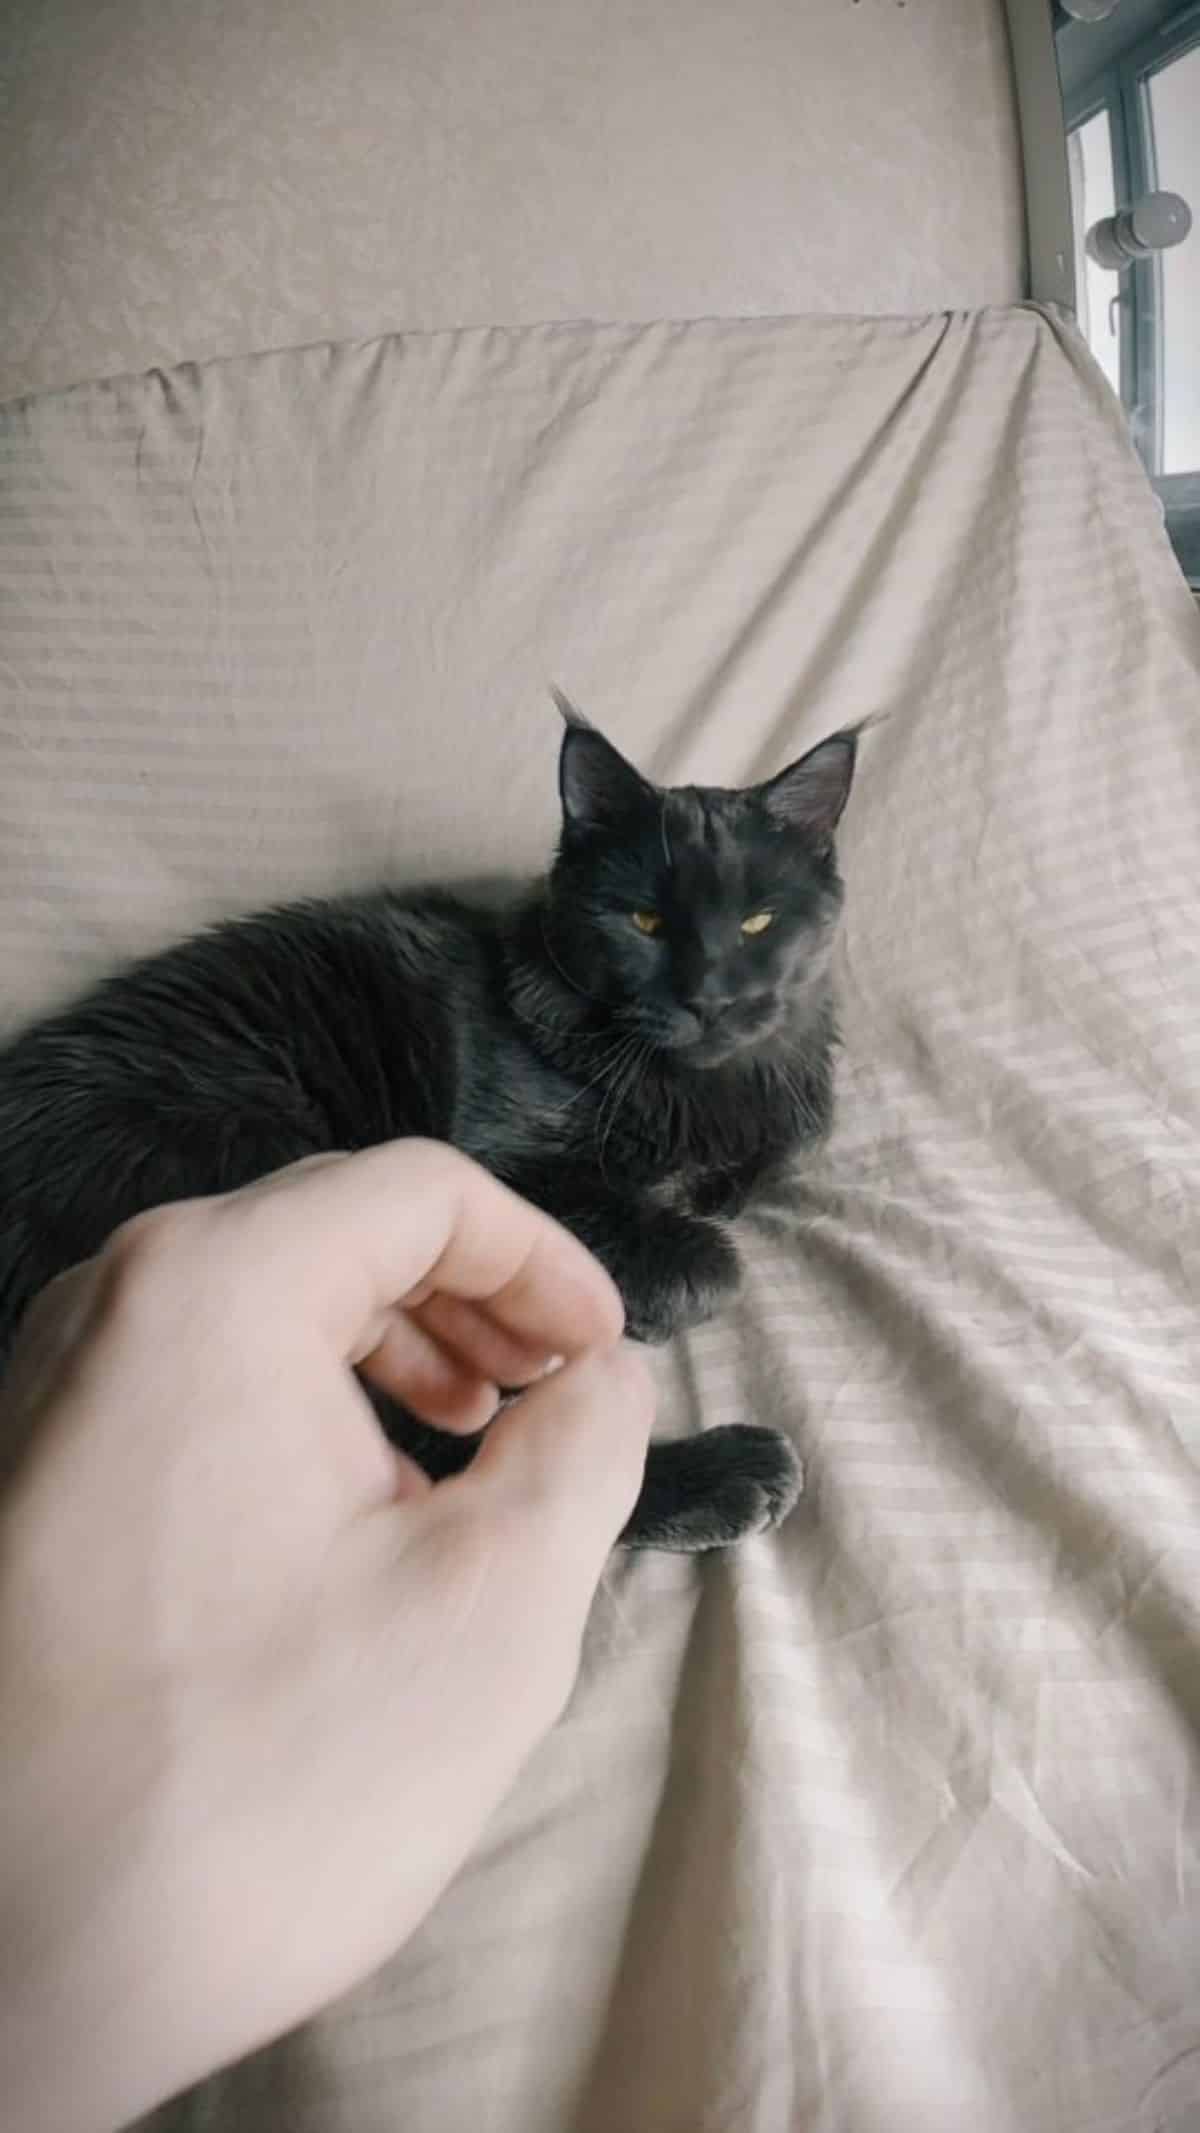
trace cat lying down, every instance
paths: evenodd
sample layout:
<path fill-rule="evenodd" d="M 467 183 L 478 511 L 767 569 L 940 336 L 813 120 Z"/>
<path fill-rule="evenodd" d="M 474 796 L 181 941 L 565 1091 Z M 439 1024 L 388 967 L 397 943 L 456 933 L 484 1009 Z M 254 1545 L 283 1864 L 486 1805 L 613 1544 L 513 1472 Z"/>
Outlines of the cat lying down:
<path fill-rule="evenodd" d="M 0 1052 L 0 1361 L 31 1298 L 53 1275 L 94 1252 L 118 1224 L 155 1203 L 230 1189 L 305 1155 L 417 1134 L 450 1141 L 571 1229 L 605 1264 L 623 1294 L 630 1334 L 657 1343 L 712 1316 L 736 1294 L 740 1260 L 725 1225 L 775 1171 L 826 1133 L 831 1118 L 834 1020 L 830 962 L 842 894 L 833 838 L 854 774 L 856 734 L 836 733 L 772 779 L 744 790 L 654 786 L 561 698 L 566 723 L 560 751 L 561 838 L 549 875 L 503 910 L 478 908 L 442 890 L 373 893 L 309 902 L 226 923 L 123 971 Z M 653 1446 L 624 1544 L 686 1550 L 721 1546 L 781 1520 L 798 1496 L 801 1470 L 787 1438 L 772 1429 L 740 1424 Z M 437 1430 L 372 1392 L 385 1431 L 436 1479 L 462 1467 L 478 1443 Z"/>

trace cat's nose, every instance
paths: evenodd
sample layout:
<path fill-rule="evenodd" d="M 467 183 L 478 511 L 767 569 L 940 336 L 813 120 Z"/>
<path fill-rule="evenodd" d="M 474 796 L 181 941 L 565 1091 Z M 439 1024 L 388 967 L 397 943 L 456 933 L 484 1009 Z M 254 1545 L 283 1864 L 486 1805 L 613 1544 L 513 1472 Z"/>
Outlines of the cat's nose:
<path fill-rule="evenodd" d="M 686 1011 L 694 1015 L 703 1028 L 710 1028 L 719 1021 L 728 1008 L 729 1002 L 727 997 L 702 990 L 689 996 L 681 1003 Z"/>

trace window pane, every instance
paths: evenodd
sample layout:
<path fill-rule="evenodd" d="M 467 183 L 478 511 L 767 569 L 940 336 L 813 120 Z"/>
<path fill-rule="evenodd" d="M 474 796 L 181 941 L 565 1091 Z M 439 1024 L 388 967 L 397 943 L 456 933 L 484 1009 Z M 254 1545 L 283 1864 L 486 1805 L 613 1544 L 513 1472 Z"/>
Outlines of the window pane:
<path fill-rule="evenodd" d="M 1161 254 L 1163 397 L 1162 424 L 1162 472 L 1167 475 L 1200 470 L 1200 46 L 1196 46 L 1150 76 L 1148 84 L 1157 186 L 1183 196 L 1197 220 L 1184 243 Z"/>
<path fill-rule="evenodd" d="M 1113 303 L 1119 292 L 1118 276 L 1099 267 L 1085 255 L 1084 244 L 1087 231 L 1097 220 L 1113 215 L 1115 203 L 1109 112 L 1105 108 L 1070 133 L 1068 143 L 1079 324 L 1087 342 L 1117 395 L 1120 391 L 1119 313 Z"/>

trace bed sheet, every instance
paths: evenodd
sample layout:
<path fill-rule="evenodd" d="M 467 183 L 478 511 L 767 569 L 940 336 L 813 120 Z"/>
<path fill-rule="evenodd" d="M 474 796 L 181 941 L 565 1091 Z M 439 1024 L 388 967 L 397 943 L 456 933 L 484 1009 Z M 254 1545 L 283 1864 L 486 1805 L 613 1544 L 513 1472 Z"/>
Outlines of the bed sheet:
<path fill-rule="evenodd" d="M 830 729 L 877 711 L 845 822 L 840 1119 L 829 1148 L 742 1229 L 749 1274 L 739 1307 L 659 1358 L 664 1431 L 757 1416 L 791 1430 L 807 1464 L 807 1495 L 785 1528 L 722 1557 L 616 1559 L 596 1602 L 574 1702 L 423 1929 L 376 1977 L 319 2020 L 161 2114 L 160 2125 L 260 2133 L 912 2133 L 1192 2133 L 1200 2118 L 1200 1322 L 1200 749 L 1200 646 L 1195 615 L 1108 389 L 1061 320 L 1026 307 L 902 320 L 818 320 L 416 335 L 149 374 L 12 404 L 0 413 L 0 989 L 8 1027 L 123 957 L 226 910 L 377 878 L 485 878 L 538 864 L 555 828 L 553 678 L 654 776 L 730 783 L 768 773 Z"/>
<path fill-rule="evenodd" d="M 1003 0 L 740 0 L 736 7 L 679 0 L 609 8 L 581 0 L 183 0 L 40 0 L 0 9 L 0 398 L 137 367 L 365 333 L 473 324 L 811 312 L 904 312 L 1014 300 L 1025 293 L 1022 179 Z"/>

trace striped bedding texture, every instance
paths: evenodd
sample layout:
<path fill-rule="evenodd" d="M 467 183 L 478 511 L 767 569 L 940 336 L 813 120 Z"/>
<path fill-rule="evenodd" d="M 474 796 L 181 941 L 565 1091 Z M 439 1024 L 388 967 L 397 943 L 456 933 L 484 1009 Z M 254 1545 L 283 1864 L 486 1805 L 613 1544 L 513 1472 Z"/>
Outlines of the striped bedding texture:
<path fill-rule="evenodd" d="M 840 1118 L 829 1148 L 741 1228 L 748 1276 L 738 1308 L 659 1357 L 664 1434 L 750 1417 L 789 1428 L 806 1462 L 806 1496 L 785 1528 L 722 1557 L 616 1559 L 597 1599 L 574 1703 L 429 1921 L 379 1975 L 315 2023 L 157 2115 L 183 2133 L 1195 2133 L 1200 2115 L 1200 630 L 1108 389 L 1060 318 L 1025 307 L 927 317 L 464 331 L 324 346 L 93 384 L 0 408 L 0 1019 L 8 1030 L 118 961 L 223 912 L 380 878 L 487 881 L 540 864 L 556 828 L 554 680 L 654 777 L 732 784 L 773 771 L 830 728 L 876 713 L 845 822 Z"/>

